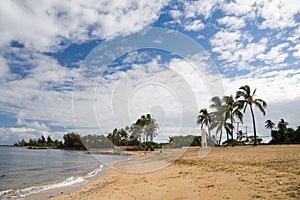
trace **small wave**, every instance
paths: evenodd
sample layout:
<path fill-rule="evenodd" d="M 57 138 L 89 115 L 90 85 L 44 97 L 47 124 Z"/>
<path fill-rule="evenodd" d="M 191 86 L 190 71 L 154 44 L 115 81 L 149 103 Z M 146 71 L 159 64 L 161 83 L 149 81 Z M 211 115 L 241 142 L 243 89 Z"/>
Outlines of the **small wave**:
<path fill-rule="evenodd" d="M 4 195 L 12 193 L 14 191 L 11 189 L 8 190 L 0 191 L 0 197 Z"/>
<path fill-rule="evenodd" d="M 96 168 L 82 177 L 74 177 L 72 176 L 65 180 L 61 182 L 47 185 L 40 186 L 36 186 L 23 189 L 13 189 L 2 191 L 0 191 L 0 199 L 5 199 L 3 200 L 20 197 L 24 197 L 29 195 L 41 192 L 47 190 L 64 187 L 69 186 L 76 184 L 83 183 L 87 182 L 86 178 L 87 179 L 91 178 L 95 176 L 102 170 L 103 166 L 104 165 L 101 165 L 97 168 Z"/>
<path fill-rule="evenodd" d="M 90 178 L 95 176 L 102 170 L 103 166 L 104 165 L 100 165 L 99 167 L 90 172 L 86 174 L 87 175 L 83 177 L 85 178 Z"/>
<path fill-rule="evenodd" d="M 22 197 L 29 196 L 27 195 L 38 193 L 47 190 L 52 189 L 69 186 L 76 184 L 87 182 L 84 178 L 80 177 L 74 178 L 73 176 L 61 182 L 47 185 L 41 186 L 36 186 L 23 189 L 10 190 L 0 191 L 0 197 L 3 196 L 5 196 L 4 200 L 18 197 Z"/>

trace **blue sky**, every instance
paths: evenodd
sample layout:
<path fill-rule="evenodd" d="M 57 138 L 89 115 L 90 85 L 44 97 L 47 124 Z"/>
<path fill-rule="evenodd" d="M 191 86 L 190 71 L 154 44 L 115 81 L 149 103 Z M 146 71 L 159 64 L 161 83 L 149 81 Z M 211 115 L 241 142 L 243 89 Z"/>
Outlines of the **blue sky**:
<path fill-rule="evenodd" d="M 115 127 L 122 127 L 133 122 L 142 114 L 151 112 L 160 124 L 161 142 L 173 134 L 196 134 L 200 131 L 195 125 L 195 118 L 199 109 L 209 106 L 209 100 L 213 95 L 216 87 L 221 94 L 232 95 L 241 86 L 247 84 L 252 88 L 257 88 L 257 97 L 262 98 L 269 104 L 266 117 L 256 112 L 259 136 L 269 135 L 269 131 L 264 128 L 264 120 L 271 119 L 277 123 L 282 117 L 293 127 L 299 126 L 300 100 L 300 5 L 299 0 L 284 1 L 280 0 L 234 1 L 223 0 L 181 1 L 135 0 L 113 1 L 45 1 L 41 2 L 31 1 L 4 1 L 0 3 L 0 144 L 10 144 L 22 138 L 36 138 L 43 134 L 60 139 L 65 132 L 77 130 L 80 134 L 95 133 L 107 133 Z M 97 60 L 97 51 L 105 58 L 110 59 L 111 53 L 117 55 L 110 64 L 84 67 L 88 59 Z M 245 121 L 241 128 L 248 126 L 249 133 L 253 133 L 249 113 L 245 113 Z M 148 35 L 149 31 L 153 31 L 154 26 L 154 35 Z M 103 44 L 110 45 L 106 50 Z M 109 53 L 109 48 L 115 51 Z M 123 44 L 124 40 L 131 41 Z"/>

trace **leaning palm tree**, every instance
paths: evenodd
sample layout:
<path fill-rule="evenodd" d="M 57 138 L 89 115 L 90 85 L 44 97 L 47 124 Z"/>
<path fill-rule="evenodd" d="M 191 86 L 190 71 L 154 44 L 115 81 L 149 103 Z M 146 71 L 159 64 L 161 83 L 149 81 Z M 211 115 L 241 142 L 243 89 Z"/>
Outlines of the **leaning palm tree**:
<path fill-rule="evenodd" d="M 221 142 L 223 130 L 225 123 L 225 106 L 224 106 L 220 97 L 216 96 L 211 99 L 211 103 L 210 108 L 214 109 L 214 111 L 212 113 L 212 119 L 211 129 L 217 128 L 216 133 L 220 133 L 219 145 L 221 145 Z M 228 140 L 228 136 L 227 134 L 227 138 Z"/>
<path fill-rule="evenodd" d="M 222 100 L 225 106 L 225 121 L 227 121 L 227 119 L 230 119 L 231 127 L 230 133 L 232 141 L 233 141 L 233 128 L 234 128 L 233 124 L 235 120 L 234 121 L 234 117 L 236 117 L 241 121 L 239 122 L 243 122 L 243 115 L 241 111 L 239 110 L 239 106 L 237 102 L 235 102 L 233 97 L 232 95 L 230 96 L 224 96 Z M 233 146 L 233 143 L 232 144 Z"/>
<path fill-rule="evenodd" d="M 274 126 L 275 128 L 275 123 L 270 120 L 266 120 L 265 123 L 265 128 L 266 128 L 271 130 L 271 134 L 272 133 Z"/>
<path fill-rule="evenodd" d="M 205 127 L 206 125 L 208 129 L 209 139 L 211 139 L 210 128 L 212 121 L 212 117 L 211 112 L 210 114 L 206 108 L 202 109 L 201 109 L 197 118 L 197 124 L 200 125 L 201 125 L 201 130 L 205 124 Z"/>
<path fill-rule="evenodd" d="M 237 102 L 241 109 L 243 108 L 243 110 L 244 114 L 249 104 L 249 106 L 252 118 L 254 134 L 254 146 L 258 145 L 257 144 L 257 141 L 256 136 L 257 138 L 256 129 L 255 119 L 254 115 L 253 106 L 256 106 L 262 113 L 265 117 L 266 112 L 265 111 L 266 106 L 267 108 L 267 103 L 261 99 L 256 99 L 255 97 L 256 89 L 251 93 L 250 87 L 247 85 L 240 87 L 238 91 L 236 92 L 236 96 Z"/>

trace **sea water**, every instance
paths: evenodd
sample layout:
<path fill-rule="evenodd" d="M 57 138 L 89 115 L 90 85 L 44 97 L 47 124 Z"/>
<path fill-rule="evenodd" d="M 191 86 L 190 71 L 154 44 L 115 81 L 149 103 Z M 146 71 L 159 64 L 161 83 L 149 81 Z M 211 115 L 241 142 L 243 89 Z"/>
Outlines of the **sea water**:
<path fill-rule="evenodd" d="M 88 154 L 84 151 L 72 151 L 53 149 L 38 150 L 16 147 L 0 147 L 0 199 L 4 199 L 16 197 L 23 197 L 33 193 L 35 193 L 59 187 L 70 186 L 74 184 L 83 183 L 87 182 L 91 178 L 101 173 L 104 173 L 103 164 L 112 163 L 130 159 L 127 156 L 95 155 Z"/>

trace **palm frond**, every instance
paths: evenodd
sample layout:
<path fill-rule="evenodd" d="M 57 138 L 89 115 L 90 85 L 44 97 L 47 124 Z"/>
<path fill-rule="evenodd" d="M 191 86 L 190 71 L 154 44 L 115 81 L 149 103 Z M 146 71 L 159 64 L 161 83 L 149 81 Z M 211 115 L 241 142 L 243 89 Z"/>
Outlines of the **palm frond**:
<path fill-rule="evenodd" d="M 255 101 L 252 103 L 257 106 L 259 110 L 263 113 L 264 117 L 266 114 L 265 110 L 263 106 L 263 104 L 262 106 L 259 102 Z"/>

